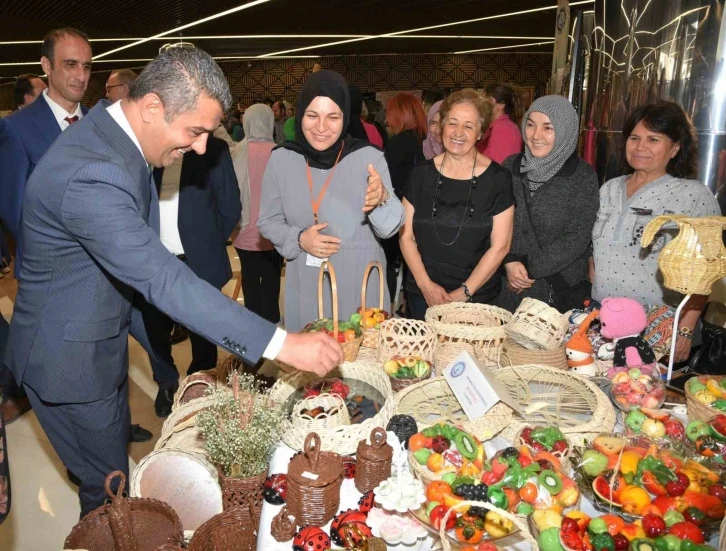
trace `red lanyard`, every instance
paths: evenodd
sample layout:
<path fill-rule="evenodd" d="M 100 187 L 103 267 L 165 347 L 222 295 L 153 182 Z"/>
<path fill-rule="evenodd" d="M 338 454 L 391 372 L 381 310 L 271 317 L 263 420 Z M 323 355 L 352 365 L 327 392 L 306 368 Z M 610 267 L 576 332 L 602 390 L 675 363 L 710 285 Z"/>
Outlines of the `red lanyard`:
<path fill-rule="evenodd" d="M 343 150 L 343 145 L 337 157 L 334 165 L 318 196 L 317 201 L 313 196 L 313 186 L 312 173 L 308 162 L 306 161 L 307 176 L 311 198 L 311 203 L 314 220 L 314 224 L 318 225 L 318 213 L 322 200 L 333 177 Z"/>

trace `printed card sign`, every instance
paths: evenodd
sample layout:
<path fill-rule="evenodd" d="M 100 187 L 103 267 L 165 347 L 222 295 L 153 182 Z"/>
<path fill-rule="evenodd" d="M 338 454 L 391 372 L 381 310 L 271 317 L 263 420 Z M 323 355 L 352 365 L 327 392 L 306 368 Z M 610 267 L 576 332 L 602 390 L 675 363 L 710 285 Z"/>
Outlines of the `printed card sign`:
<path fill-rule="evenodd" d="M 451 389 L 469 420 L 473 421 L 481 417 L 500 401 L 506 404 L 517 412 L 521 413 L 519 406 L 511 397 L 500 381 L 485 367 L 480 366 L 476 360 L 467 352 L 463 353 L 444 369 L 443 374 Z"/>

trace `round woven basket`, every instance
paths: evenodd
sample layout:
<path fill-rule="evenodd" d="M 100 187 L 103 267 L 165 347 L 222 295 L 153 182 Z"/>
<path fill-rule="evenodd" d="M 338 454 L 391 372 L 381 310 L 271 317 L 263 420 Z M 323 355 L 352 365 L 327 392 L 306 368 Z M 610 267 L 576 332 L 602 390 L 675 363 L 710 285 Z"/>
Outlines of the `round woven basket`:
<path fill-rule="evenodd" d="M 310 433 L 306 438 L 304 445 L 304 453 L 292 457 L 288 467 L 286 504 L 289 512 L 301 526 L 309 525 L 323 526 L 329 522 L 338 511 L 340 500 L 340 489 L 344 475 L 342 459 L 337 453 L 321 451 L 321 440 L 317 433 Z"/>
<path fill-rule="evenodd" d="M 187 548 L 190 551 L 254 551 L 257 546 L 257 532 L 259 525 L 259 513 L 252 504 L 241 506 L 227 510 L 211 518 L 196 530 Z"/>
<path fill-rule="evenodd" d="M 168 432 L 162 434 L 155 444 L 154 450 L 167 449 L 185 449 L 197 453 L 206 457 L 207 453 L 205 447 L 203 435 L 196 425 L 196 418 L 192 417 L 170 428 Z"/>
<path fill-rule="evenodd" d="M 457 344 L 466 344 L 472 347 L 478 360 L 487 365 L 498 365 L 501 349 L 505 335 L 504 326 L 512 320 L 512 314 L 504 309 L 488 305 L 469 303 L 450 303 L 450 304 L 434 306 L 427 310 L 425 320 L 436 329 L 438 344 L 434 364 L 438 374 L 447 366 L 443 354 L 448 350 L 442 345 Z"/>
<path fill-rule="evenodd" d="M 689 385 L 686 383 L 685 388 L 687 412 L 689 422 L 697 420 L 707 422 L 720 413 L 720 411 L 714 408 L 700 402 L 695 397 L 689 390 Z M 723 380 L 726 376 L 710 375 L 707 377 L 718 380 Z"/>
<path fill-rule="evenodd" d="M 343 425 L 319 431 L 323 451 L 335 451 L 343 455 L 355 454 L 359 440 L 367 437 L 374 427 L 381 426 L 385 427 L 393 414 L 394 405 L 393 394 L 388 377 L 380 367 L 379 362 L 346 362 L 331 372 L 328 376 L 361 381 L 376 389 L 381 395 L 384 401 L 383 405 L 375 416 L 358 424 Z M 316 375 L 306 372 L 297 372 L 281 376 L 271 390 L 269 399 L 279 406 L 285 405 L 294 393 L 311 382 L 319 380 Z M 287 445 L 296 450 L 302 450 L 304 442 L 309 432 L 295 427 L 290 421 L 286 421 L 282 438 Z"/>
<path fill-rule="evenodd" d="M 539 349 L 535 350 L 526 349 L 512 340 L 509 334 L 504 342 L 503 349 L 501 355 L 501 365 L 505 366 L 532 365 L 532 364 L 543 365 L 566 371 L 569 369 L 564 344 L 548 350 Z"/>
<path fill-rule="evenodd" d="M 556 425 L 568 438 L 571 444 L 578 446 L 604 432 L 612 432 L 616 421 L 616 413 L 611 401 L 598 387 L 587 379 L 571 373 L 539 365 L 527 365 L 503 368 L 495 372 L 495 376 L 505 386 L 512 397 L 520 406 L 521 416 L 515 417 L 500 435 L 512 442 L 519 431 L 526 425 Z"/>
<path fill-rule="evenodd" d="M 378 308 L 382 310 L 384 307 L 384 294 L 385 284 L 383 271 L 380 263 L 376 261 L 372 261 L 368 265 L 365 270 L 361 286 L 361 306 L 362 310 L 366 310 L 366 298 L 368 281 L 371 270 L 375 267 L 378 271 L 379 277 L 379 295 Z M 366 348 L 377 349 L 379 345 L 380 330 L 372 328 L 367 329 L 363 327 L 363 339 L 362 346 Z"/>
<path fill-rule="evenodd" d="M 560 347 L 569 328 L 569 322 L 566 316 L 562 315 L 555 309 L 543 302 L 529 297 L 525 297 L 515 312 L 511 321 L 505 329 L 507 336 L 522 347 L 529 350 L 551 350 Z"/>
<path fill-rule="evenodd" d="M 364 493 L 374 489 L 382 482 L 391 476 L 393 449 L 387 442 L 386 431 L 380 427 L 376 427 L 370 433 L 370 445 L 365 440 L 361 440 L 358 445 L 356 456 L 355 485 L 359 492 Z"/>
<path fill-rule="evenodd" d="M 322 431 L 340 426 L 345 426 L 350 425 L 350 417 L 344 400 L 337 395 L 325 393 L 316 396 L 312 396 L 302 399 L 294 405 L 291 417 L 291 423 L 295 429 L 306 433 Z M 326 412 L 313 418 L 308 413 L 301 413 L 305 410 L 310 410 L 320 407 L 325 408 Z"/>
<path fill-rule="evenodd" d="M 404 379 L 400 379 L 388 376 L 390 381 L 393 392 L 398 392 L 413 385 L 417 384 L 430 378 L 431 372 L 426 376 L 418 378 Z"/>
<path fill-rule="evenodd" d="M 123 497 L 126 484 L 126 476 L 120 471 L 114 471 L 107 476 L 105 483 L 105 490 L 111 501 L 88 514 L 75 525 L 64 544 L 64 549 L 86 549 L 90 551 L 125 550 L 152 551 L 161 546 L 167 544 L 182 546 L 184 542 L 182 525 L 178 516 L 171 506 L 161 500 Z M 117 493 L 112 492 L 111 483 L 118 478 Z"/>
<path fill-rule="evenodd" d="M 417 356 L 433 363 L 437 344 L 437 334 L 433 326 L 421 321 L 402 318 L 387 319 L 381 326 L 379 345 L 377 352 L 377 358 L 381 361 L 386 361 L 396 356 Z"/>
<path fill-rule="evenodd" d="M 219 481 L 223 497 L 223 509 L 226 511 L 238 507 L 254 507 L 258 518 L 261 511 L 263 498 L 262 496 L 263 484 L 268 475 L 267 469 L 260 473 L 254 476 L 241 478 L 226 476 L 222 468 L 217 466 Z"/>

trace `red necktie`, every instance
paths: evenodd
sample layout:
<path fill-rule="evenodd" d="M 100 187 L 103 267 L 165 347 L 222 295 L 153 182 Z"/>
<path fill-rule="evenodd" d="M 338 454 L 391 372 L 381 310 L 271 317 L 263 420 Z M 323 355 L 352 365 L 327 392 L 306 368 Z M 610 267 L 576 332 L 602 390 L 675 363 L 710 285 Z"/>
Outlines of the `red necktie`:
<path fill-rule="evenodd" d="M 79 117 L 77 115 L 70 117 L 66 117 L 64 120 L 68 122 L 69 125 L 71 125 L 79 120 Z"/>

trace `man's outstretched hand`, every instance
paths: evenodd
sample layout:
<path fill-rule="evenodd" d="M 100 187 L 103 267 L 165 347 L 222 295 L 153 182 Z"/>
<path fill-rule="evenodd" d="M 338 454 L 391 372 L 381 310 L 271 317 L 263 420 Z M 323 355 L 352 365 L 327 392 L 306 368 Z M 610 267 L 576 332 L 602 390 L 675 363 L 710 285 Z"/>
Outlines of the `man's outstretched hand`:
<path fill-rule="evenodd" d="M 283 346 L 276 359 L 299 370 L 314 373 L 320 377 L 324 376 L 344 361 L 344 355 L 341 345 L 331 337 L 323 333 L 305 333 L 301 334 L 287 333 Z"/>

